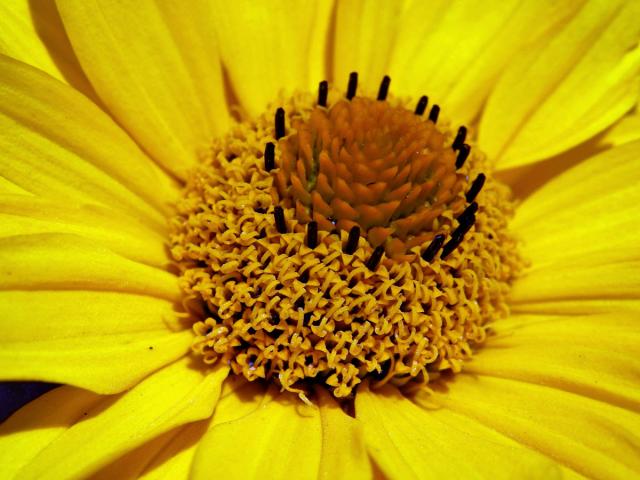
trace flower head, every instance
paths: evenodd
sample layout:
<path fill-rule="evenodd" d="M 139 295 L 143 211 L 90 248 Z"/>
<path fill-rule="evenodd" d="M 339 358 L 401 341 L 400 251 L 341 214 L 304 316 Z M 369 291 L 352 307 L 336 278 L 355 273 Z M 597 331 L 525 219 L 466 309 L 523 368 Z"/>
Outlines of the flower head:
<path fill-rule="evenodd" d="M 50 1 L 1 5 L 0 64 L 0 215 L 0 370 L 5 380 L 42 380 L 64 384 L 23 407 L 0 426 L 0 476 L 8 478 L 265 477 L 389 478 L 558 477 L 630 478 L 638 474 L 638 270 L 638 191 L 640 144 L 637 109 L 640 65 L 638 2 L 498 2 L 490 7 L 465 1 L 447 5 L 391 2 L 209 3 L 137 2 Z"/>

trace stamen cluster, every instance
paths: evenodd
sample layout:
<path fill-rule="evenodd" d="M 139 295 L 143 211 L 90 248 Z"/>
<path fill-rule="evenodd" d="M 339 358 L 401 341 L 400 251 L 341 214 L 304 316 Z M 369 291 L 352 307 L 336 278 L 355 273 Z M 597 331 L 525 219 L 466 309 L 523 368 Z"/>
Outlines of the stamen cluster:
<path fill-rule="evenodd" d="M 505 188 L 492 179 L 482 154 L 471 154 L 464 126 L 455 133 L 435 126 L 440 109 L 433 106 L 427 120 L 421 119 L 428 103 L 423 96 L 413 113 L 397 101 L 387 101 L 389 82 L 385 77 L 376 100 L 356 97 L 353 75 L 345 99 L 328 100 L 339 95 L 322 82 L 316 104 L 308 96 L 298 95 L 276 110 L 274 125 L 271 114 L 237 126 L 228 136 L 213 143 L 211 154 L 191 176 L 173 224 L 172 253 L 181 271 L 181 285 L 191 305 L 201 302 L 203 319 L 194 323 L 194 349 L 208 363 L 223 361 L 249 380 L 275 379 L 283 388 L 304 395 L 310 383 L 320 382 L 330 387 L 336 397 L 348 397 L 364 377 L 372 377 L 375 385 L 390 381 L 407 389 L 423 384 L 443 370 L 459 371 L 463 362 L 485 338 L 489 322 L 505 314 L 509 286 L 521 266 L 514 241 L 506 230 L 512 210 Z"/>

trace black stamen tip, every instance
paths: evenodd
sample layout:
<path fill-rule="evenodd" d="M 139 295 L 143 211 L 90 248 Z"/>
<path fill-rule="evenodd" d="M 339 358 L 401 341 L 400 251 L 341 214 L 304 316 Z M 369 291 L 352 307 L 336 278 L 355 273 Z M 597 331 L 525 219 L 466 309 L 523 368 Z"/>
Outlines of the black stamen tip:
<path fill-rule="evenodd" d="M 306 270 L 302 273 L 301 273 L 298 279 L 299 281 L 303 283 L 307 283 L 309 280 L 309 270 Z"/>
<path fill-rule="evenodd" d="M 433 105 L 431 109 L 429 114 L 429 118 L 433 123 L 437 123 L 440 111 L 440 107 L 436 104 L 437 105 Z"/>
<path fill-rule="evenodd" d="M 464 164 L 469 155 L 471 147 L 467 144 L 463 144 L 460 148 L 456 159 L 456 169 L 460 169 Z"/>
<path fill-rule="evenodd" d="M 276 141 L 285 136 L 285 110 L 281 107 L 277 109 L 275 116 L 275 135 Z"/>
<path fill-rule="evenodd" d="M 449 241 L 444 246 L 441 253 L 440 258 L 444 259 L 456 249 L 460 245 L 463 240 L 465 235 L 471 228 L 475 222 L 475 216 L 472 216 L 468 221 L 468 222 L 460 225 L 454 230 Z"/>
<path fill-rule="evenodd" d="M 382 101 L 386 100 L 391 80 L 389 76 L 385 75 L 383 79 L 379 88 L 379 90 L 377 98 L 378 101 Z"/>
<path fill-rule="evenodd" d="M 358 80 L 358 76 L 357 72 L 354 72 L 350 73 L 346 98 L 349 100 L 353 99 L 355 97 L 357 88 Z"/>
<path fill-rule="evenodd" d="M 469 190 L 466 194 L 466 198 L 467 202 L 472 202 L 476 198 L 478 194 L 481 190 L 485 182 L 486 178 L 484 174 L 480 173 L 473 182 Z"/>
<path fill-rule="evenodd" d="M 461 126 L 458 130 L 457 134 L 452 145 L 452 149 L 457 150 L 461 148 L 465 141 L 467 133 L 467 130 L 465 126 Z"/>
<path fill-rule="evenodd" d="M 274 209 L 274 215 L 276 228 L 278 232 L 282 234 L 287 233 L 287 228 L 283 208 L 277 205 Z"/>
<path fill-rule="evenodd" d="M 372 271 L 376 271 L 375 270 L 379 264 L 381 259 L 384 252 L 384 248 L 381 244 L 380 246 L 376 247 L 370 257 L 366 263 L 366 267 Z"/>
<path fill-rule="evenodd" d="M 307 226 L 307 246 L 313 250 L 318 244 L 318 223 L 315 221 L 310 221 Z"/>
<path fill-rule="evenodd" d="M 328 83 L 327 81 L 323 81 L 319 83 L 318 98 L 318 102 L 317 102 L 319 106 L 325 107 L 327 106 L 328 88 Z"/>
<path fill-rule="evenodd" d="M 445 234 L 437 234 L 433 239 L 429 245 L 424 251 L 421 256 L 426 262 L 431 262 L 444 243 L 445 238 Z"/>
<path fill-rule="evenodd" d="M 264 167 L 267 172 L 272 171 L 275 167 L 275 146 L 273 142 L 269 142 L 265 145 L 264 156 Z"/>
<path fill-rule="evenodd" d="M 358 243 L 360 235 L 360 227 L 356 225 L 357 226 L 353 226 L 349 232 L 347 243 L 343 251 L 348 254 L 353 254 L 356 250 L 358 246 Z"/>
<path fill-rule="evenodd" d="M 425 111 L 428 104 L 428 97 L 426 96 L 422 96 L 419 100 L 415 109 L 414 113 L 417 115 L 421 116 Z"/>
<path fill-rule="evenodd" d="M 469 205 L 457 218 L 460 225 L 468 223 L 469 220 L 474 217 L 478 209 L 478 205 L 475 201 Z"/>

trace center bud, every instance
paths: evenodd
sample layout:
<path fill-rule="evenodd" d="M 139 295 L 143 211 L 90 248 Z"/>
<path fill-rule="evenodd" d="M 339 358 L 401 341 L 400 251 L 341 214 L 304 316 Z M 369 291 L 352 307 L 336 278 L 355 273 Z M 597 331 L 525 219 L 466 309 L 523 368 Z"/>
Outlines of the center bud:
<path fill-rule="evenodd" d="M 299 118 L 291 120 L 293 132 L 280 140 L 280 168 L 274 174 L 274 203 L 294 210 L 296 219 L 303 224 L 315 221 L 320 229 L 330 231 L 337 229 L 349 231 L 356 227 L 373 247 L 382 246 L 388 256 L 398 258 L 414 247 L 423 245 L 436 235 L 439 217 L 447 210 L 457 214 L 464 209 L 464 200 L 459 194 L 465 184 L 464 177 L 456 172 L 456 152 L 445 144 L 445 137 L 432 121 L 427 121 L 404 108 L 373 99 L 356 97 L 349 101 L 340 101 L 329 108 L 316 106 L 306 121 Z"/>

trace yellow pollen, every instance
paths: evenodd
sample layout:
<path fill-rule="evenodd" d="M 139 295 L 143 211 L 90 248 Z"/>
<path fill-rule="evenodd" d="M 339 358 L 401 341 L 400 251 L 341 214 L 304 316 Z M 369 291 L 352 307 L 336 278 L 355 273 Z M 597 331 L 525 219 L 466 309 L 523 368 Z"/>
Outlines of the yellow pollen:
<path fill-rule="evenodd" d="M 316 106 L 310 94 L 298 94 L 282 103 L 289 128 L 281 139 L 273 124 L 275 109 L 255 120 L 237 124 L 227 136 L 214 141 L 209 154 L 191 174 L 172 223 L 171 250 L 179 270 L 186 304 L 195 317 L 193 350 L 208 364 L 222 361 L 250 381 L 262 379 L 277 382 L 282 388 L 304 396 L 316 384 L 326 385 L 337 398 L 349 397 L 364 378 L 370 378 L 373 388 L 388 382 L 407 390 L 418 388 L 444 371 L 458 372 L 477 347 L 485 341 L 490 323 L 508 313 L 508 289 L 522 266 L 515 241 L 506 228 L 513 211 L 507 189 L 493 178 L 490 165 L 475 147 L 462 167 L 456 168 L 457 151 L 451 148 L 456 133 L 408 110 L 403 102 L 393 99 L 375 100 L 358 96 L 344 101 L 335 90 L 329 91 L 330 107 Z"/>

